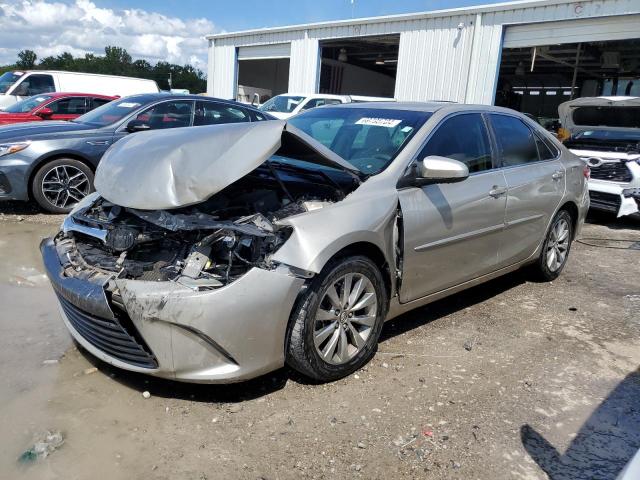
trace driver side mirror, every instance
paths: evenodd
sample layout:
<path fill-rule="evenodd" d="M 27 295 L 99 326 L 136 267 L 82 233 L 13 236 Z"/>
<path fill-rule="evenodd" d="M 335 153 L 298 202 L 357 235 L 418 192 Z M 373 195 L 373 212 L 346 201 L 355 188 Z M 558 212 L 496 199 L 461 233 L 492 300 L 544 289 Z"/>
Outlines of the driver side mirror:
<path fill-rule="evenodd" d="M 438 156 L 429 156 L 417 163 L 418 171 L 418 176 L 415 180 L 416 186 L 441 183 L 453 183 L 465 180 L 469 175 L 468 167 L 464 163 L 450 158 Z"/>
<path fill-rule="evenodd" d="M 54 113 L 52 109 L 47 107 L 43 107 L 36 112 L 36 115 L 44 119 L 51 117 Z"/>
<path fill-rule="evenodd" d="M 142 120 L 134 119 L 129 122 L 126 127 L 125 130 L 130 133 L 149 130 L 151 129 L 151 126 L 144 121 Z"/>

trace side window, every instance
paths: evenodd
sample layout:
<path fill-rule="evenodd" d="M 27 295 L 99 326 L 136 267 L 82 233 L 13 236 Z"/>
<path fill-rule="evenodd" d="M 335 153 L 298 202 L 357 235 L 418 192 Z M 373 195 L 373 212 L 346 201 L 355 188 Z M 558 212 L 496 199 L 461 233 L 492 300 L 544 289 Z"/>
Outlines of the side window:
<path fill-rule="evenodd" d="M 226 105 L 221 103 L 205 101 L 196 101 L 194 124 L 196 126 L 231 123 L 249 122 L 250 118 L 246 111 L 238 107 Z"/>
<path fill-rule="evenodd" d="M 514 117 L 496 114 L 490 115 L 492 125 L 495 132 L 499 153 L 503 166 L 513 166 L 539 161 L 538 150 L 536 144 L 536 138 L 530 128 L 520 120 Z"/>
<path fill-rule="evenodd" d="M 544 141 L 538 134 L 535 134 L 535 138 L 540 160 L 549 160 L 554 159 L 558 156 L 558 152 L 556 148 L 551 146 L 548 142 Z"/>
<path fill-rule="evenodd" d="M 443 156 L 463 162 L 467 165 L 470 173 L 490 170 L 492 166 L 492 160 L 490 143 L 482 115 L 478 113 L 456 115 L 444 121 L 436 130 L 419 156 L 420 161 L 430 155 Z"/>
<path fill-rule="evenodd" d="M 149 125 L 152 129 L 161 129 L 183 127 L 190 126 L 193 101 L 169 101 L 163 102 L 152 107 L 139 114 L 136 119 L 144 122 Z"/>
<path fill-rule="evenodd" d="M 102 106 L 112 101 L 108 99 L 98 98 L 93 98 L 92 100 L 91 109 L 94 109 L 101 106 Z"/>
<path fill-rule="evenodd" d="M 41 74 L 31 74 L 19 84 L 13 94 L 20 96 L 29 96 L 47 93 L 55 92 L 55 87 L 53 78 L 51 75 Z"/>
<path fill-rule="evenodd" d="M 75 97 L 71 98 L 65 98 L 51 103 L 47 106 L 53 111 L 54 114 L 61 115 L 81 115 L 87 112 L 86 103 L 86 99 L 83 97 Z"/>
<path fill-rule="evenodd" d="M 250 110 L 249 112 L 252 118 L 252 121 L 262 121 L 266 120 L 266 118 L 261 112 L 257 111 Z"/>

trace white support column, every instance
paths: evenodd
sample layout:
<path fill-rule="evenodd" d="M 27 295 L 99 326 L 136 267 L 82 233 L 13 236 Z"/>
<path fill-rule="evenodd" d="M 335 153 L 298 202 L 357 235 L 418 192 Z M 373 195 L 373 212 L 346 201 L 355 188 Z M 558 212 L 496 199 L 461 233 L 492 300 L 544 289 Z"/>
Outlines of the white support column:
<path fill-rule="evenodd" d="M 317 93 L 318 86 L 320 62 L 319 57 L 319 43 L 317 39 L 308 37 L 306 30 L 303 38 L 292 40 L 291 45 L 291 50 L 289 76 L 289 87 L 287 91 L 304 94 Z"/>

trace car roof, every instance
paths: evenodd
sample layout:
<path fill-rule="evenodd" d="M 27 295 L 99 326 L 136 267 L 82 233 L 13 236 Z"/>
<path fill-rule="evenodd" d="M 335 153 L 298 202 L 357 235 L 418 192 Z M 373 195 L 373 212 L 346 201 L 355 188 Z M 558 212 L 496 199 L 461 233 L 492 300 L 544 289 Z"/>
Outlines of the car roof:
<path fill-rule="evenodd" d="M 176 100 L 195 100 L 214 101 L 231 105 L 233 105 L 258 112 L 263 113 L 256 108 L 248 104 L 244 104 L 233 100 L 224 99 L 202 95 L 192 94 L 180 94 L 159 92 L 157 93 L 152 93 L 136 94 L 120 98 L 122 99 L 135 100 L 143 103 L 161 100 L 167 100 L 171 99 Z"/>
<path fill-rule="evenodd" d="M 85 93 L 75 92 L 52 92 L 50 93 L 44 93 L 39 95 L 46 95 L 52 98 L 57 98 L 73 96 L 89 96 L 98 98 L 111 99 L 117 99 L 121 97 L 117 96 L 112 96 L 100 94 Z"/>
<path fill-rule="evenodd" d="M 463 104 L 447 101 L 415 102 L 400 102 L 390 101 L 386 102 L 361 102 L 317 107 L 320 108 L 344 108 L 348 109 L 353 108 L 374 109 L 397 110 L 433 113 L 439 110 L 445 109 L 452 112 L 457 111 L 472 110 L 476 111 L 479 110 L 500 113 L 506 113 L 510 114 L 521 115 L 520 113 L 514 110 L 506 108 L 487 105 L 469 104 Z"/>

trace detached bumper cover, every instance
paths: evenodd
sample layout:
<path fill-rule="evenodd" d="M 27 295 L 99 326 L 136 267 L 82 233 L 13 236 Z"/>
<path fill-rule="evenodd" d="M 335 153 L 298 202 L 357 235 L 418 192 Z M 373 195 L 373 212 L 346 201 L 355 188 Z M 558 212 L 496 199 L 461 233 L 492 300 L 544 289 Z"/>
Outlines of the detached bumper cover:
<path fill-rule="evenodd" d="M 305 280 L 292 275 L 284 269 L 268 271 L 255 268 L 233 283 L 216 290 L 195 291 L 173 282 L 151 282 L 131 280 L 115 280 L 126 310 L 122 313 L 110 303 L 105 287 L 108 276 L 92 276 L 90 280 L 68 277 L 53 240 L 47 239 L 40 245 L 47 274 L 61 302 L 61 314 L 70 332 L 81 345 L 98 358 L 117 367 L 177 380 L 206 383 L 223 383 L 248 379 L 281 367 L 284 363 L 284 347 L 287 323 L 296 298 Z M 113 340 L 129 342 L 124 346 Z"/>
<path fill-rule="evenodd" d="M 640 188 L 629 188 L 612 183 L 610 184 L 590 181 L 589 185 L 590 201 L 591 208 L 607 211 L 614 213 L 619 217 L 636 213 L 640 211 Z"/>

